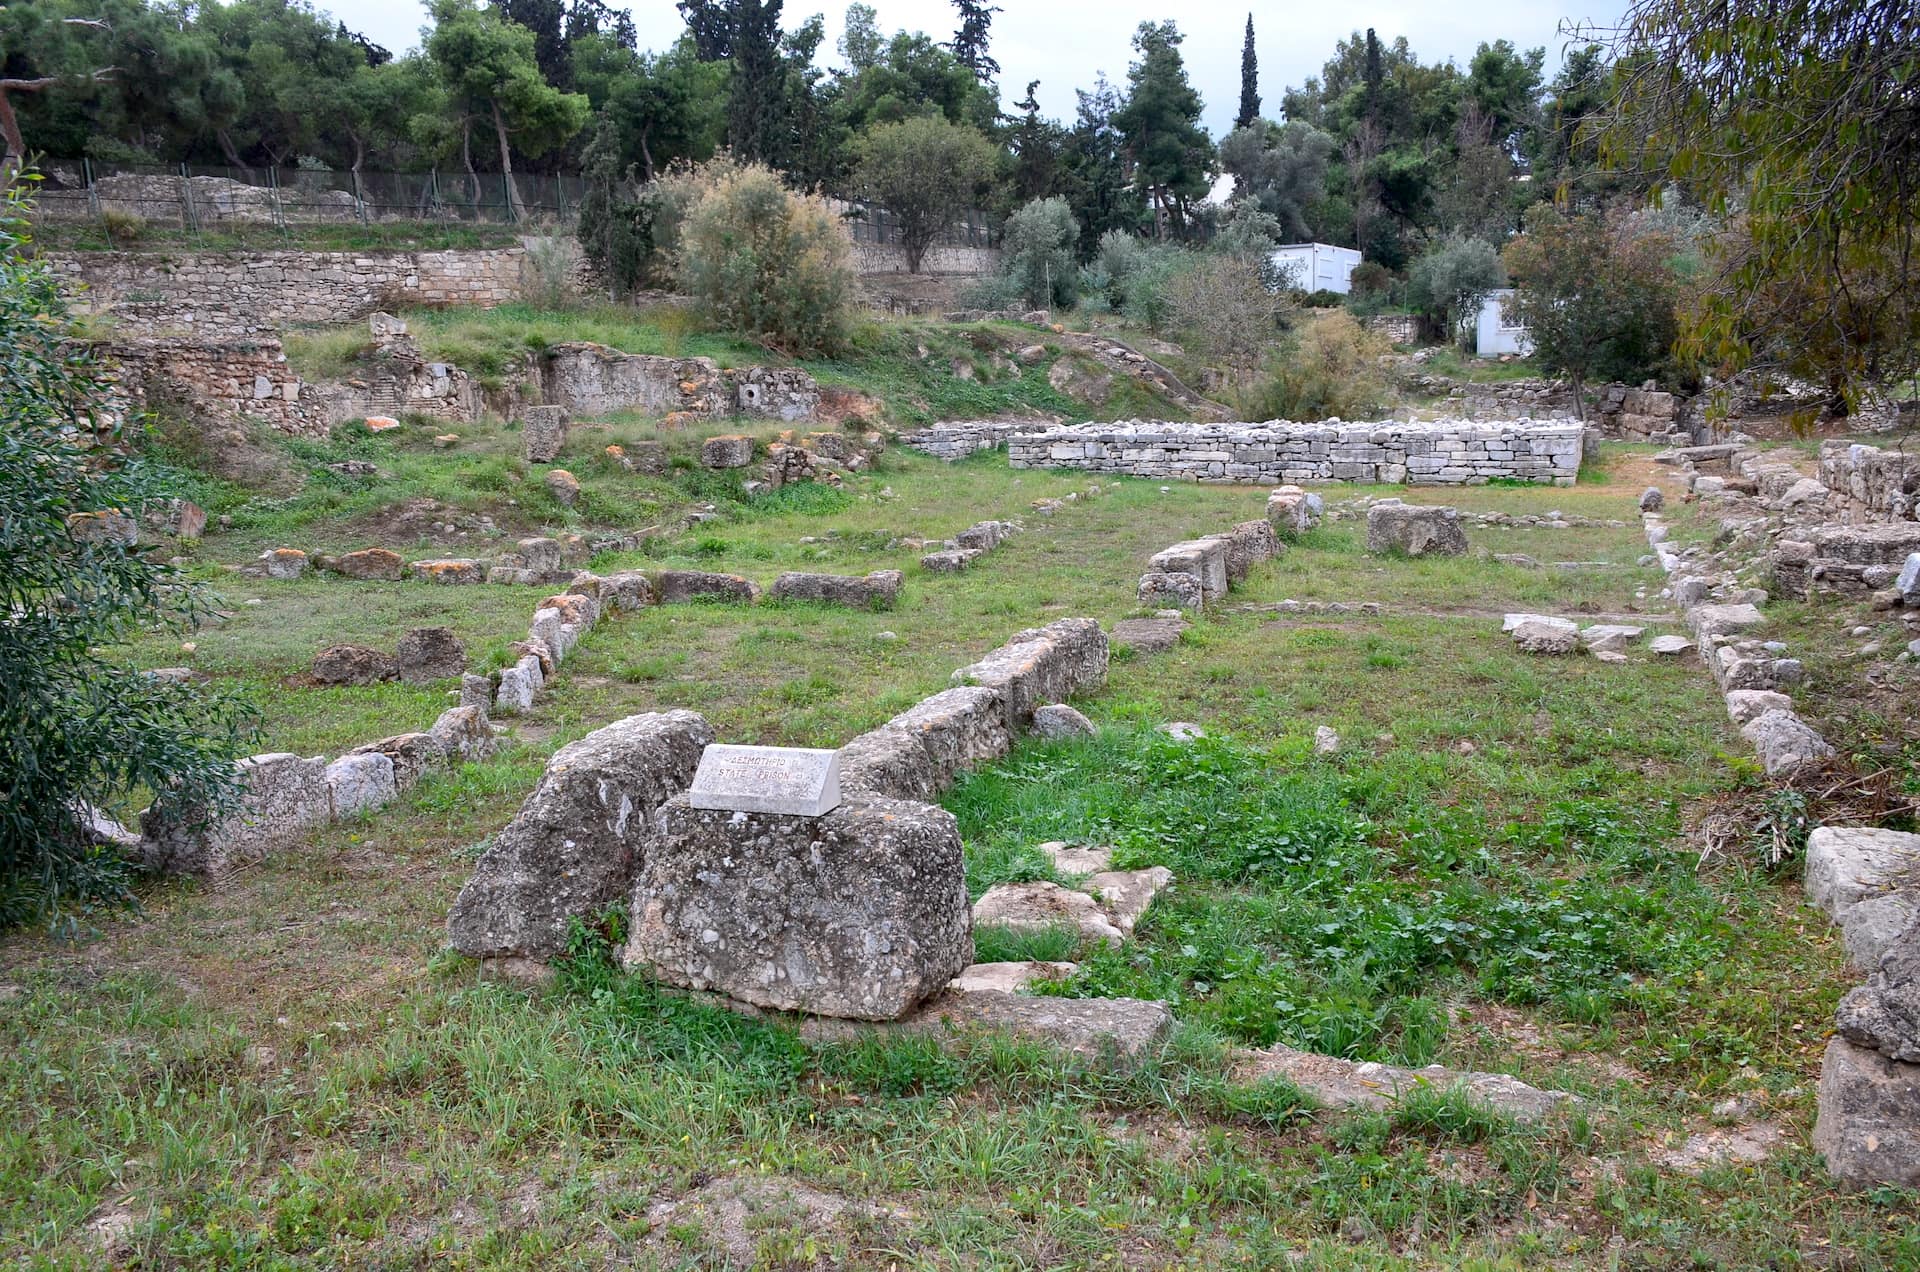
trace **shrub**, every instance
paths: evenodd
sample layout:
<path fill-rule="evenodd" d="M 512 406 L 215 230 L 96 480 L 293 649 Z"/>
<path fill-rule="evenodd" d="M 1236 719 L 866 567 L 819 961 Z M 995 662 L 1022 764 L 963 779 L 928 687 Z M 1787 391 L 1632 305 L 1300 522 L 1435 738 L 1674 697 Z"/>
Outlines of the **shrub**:
<path fill-rule="evenodd" d="M 1391 397 L 1390 385 L 1379 360 L 1391 350 L 1385 339 L 1364 329 L 1349 313 L 1337 310 L 1320 312 L 1301 325 L 1297 338 L 1269 362 L 1264 379 L 1237 403 L 1247 419 L 1286 419 L 1307 421 L 1336 416 L 1346 419 L 1365 418 L 1383 411 Z"/>
<path fill-rule="evenodd" d="M 709 322 L 793 355 L 831 355 L 846 347 L 852 321 L 855 284 L 849 239 L 841 222 L 820 198 L 788 192 L 773 172 L 757 165 L 733 168 L 718 177 L 692 207 L 680 231 L 679 271 L 683 285 Z"/>
<path fill-rule="evenodd" d="M 121 541 L 96 541 L 69 527 L 69 519 L 136 518 L 161 491 L 155 475 L 137 460 L 118 461 L 113 447 L 75 448 L 63 430 L 96 416 L 101 389 L 80 354 L 64 343 L 65 307 L 49 268 L 24 256 L 23 200 L 11 193 L 0 207 L 0 344 L 9 354 L 0 365 L 0 534 L 0 689 L 0 735 L 7 739 L 7 762 L 0 770 L 0 927 L 36 920 L 71 927 L 87 909 L 125 900 L 129 866 L 114 849 L 93 844 L 79 824 L 86 807 L 109 807 L 140 790 L 156 792 L 156 803 L 178 809 L 229 807 L 238 787 L 233 764 L 250 717 L 237 699 L 157 678 L 113 662 L 105 652 L 145 627 L 187 624 L 210 611 L 209 597 Z"/>
<path fill-rule="evenodd" d="M 565 308 L 578 298 L 575 283 L 576 271 L 582 260 L 581 246 L 576 239 L 557 236 L 527 237 L 519 287 L 520 300 L 538 309 L 556 310 Z"/>
<path fill-rule="evenodd" d="M 1191 266 L 1167 281 L 1164 291 L 1168 322 L 1187 336 L 1189 341 L 1237 375 L 1249 373 L 1262 354 L 1276 340 L 1283 301 L 1267 287 L 1263 258 L 1208 254 L 1194 261 Z"/>
<path fill-rule="evenodd" d="M 1408 304 L 1420 311 L 1427 324 L 1450 340 L 1461 341 L 1467 333 L 1463 325 L 1478 313 L 1486 295 L 1507 283 L 1506 272 L 1494 247 L 1479 239 L 1451 237 L 1415 261 L 1409 272 L 1406 291 Z"/>
<path fill-rule="evenodd" d="M 1007 218 L 1003 233 L 1003 271 L 1030 307 L 1069 306 L 1075 302 L 1079 280 L 1073 249 L 1079 238 L 1079 226 L 1063 196 L 1032 200 Z"/>
<path fill-rule="evenodd" d="M 101 209 L 102 226 L 110 242 L 117 244 L 133 243 L 143 236 L 147 226 L 145 219 L 138 214 L 120 209 L 109 207 Z"/>

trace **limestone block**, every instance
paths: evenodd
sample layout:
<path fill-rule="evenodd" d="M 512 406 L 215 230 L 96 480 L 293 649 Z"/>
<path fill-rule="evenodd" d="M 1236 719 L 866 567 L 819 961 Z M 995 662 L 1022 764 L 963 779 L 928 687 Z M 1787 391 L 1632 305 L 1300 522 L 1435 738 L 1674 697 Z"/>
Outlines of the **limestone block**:
<path fill-rule="evenodd" d="M 1081 712 L 1064 704 L 1050 704 L 1038 708 L 1034 714 L 1032 729 L 1033 734 L 1040 737 L 1053 739 L 1072 738 L 1085 738 L 1095 736 L 1096 730 L 1091 721 Z"/>
<path fill-rule="evenodd" d="M 1154 555 L 1150 562 L 1152 571 L 1173 574 L 1186 574 L 1195 577 L 1200 583 L 1204 600 L 1210 602 L 1224 596 L 1228 588 L 1227 544 L 1220 539 L 1202 539 L 1177 543 Z"/>
<path fill-rule="evenodd" d="M 1765 712 L 1741 728 L 1741 733 L 1753 746 L 1767 776 L 1771 778 L 1783 777 L 1806 765 L 1832 758 L 1835 753 L 1822 737 L 1791 712 L 1776 709 Z"/>
<path fill-rule="evenodd" d="M 444 711 L 429 730 L 429 734 L 440 747 L 449 762 L 479 761 L 489 758 L 498 747 L 485 705 L 461 705 Z"/>
<path fill-rule="evenodd" d="M 904 799 L 930 799 L 950 787 L 960 772 L 1007 755 L 1013 743 L 1000 691 L 983 687 L 960 687 L 935 694 L 876 729 L 852 740 L 840 750 L 842 792 L 862 791 Z"/>
<path fill-rule="evenodd" d="M 1461 555 L 1467 551 L 1468 543 L 1457 510 L 1449 507 L 1410 505 L 1397 502 L 1382 502 L 1369 506 L 1367 518 L 1367 551 L 1376 554 L 1392 553 L 1414 557 L 1429 555 Z"/>
<path fill-rule="evenodd" d="M 653 591 L 659 602 L 665 604 L 683 603 L 703 598 L 753 604 L 760 598 L 758 585 L 738 575 L 686 570 L 663 570 L 652 573 Z"/>
<path fill-rule="evenodd" d="M 869 610 L 889 610 L 895 607 L 903 578 L 899 570 L 869 572 L 865 577 L 797 572 L 786 572 L 777 577 L 770 594 L 774 600 L 799 600 Z"/>
<path fill-rule="evenodd" d="M 280 548 L 265 551 L 260 558 L 269 577 L 279 580 L 295 580 L 303 575 L 309 563 L 306 552 L 296 549 Z"/>
<path fill-rule="evenodd" d="M 480 562 L 472 559 L 434 559 L 411 562 L 407 569 L 420 581 L 445 585 L 461 585 L 478 584 L 484 581 L 485 573 Z"/>
<path fill-rule="evenodd" d="M 1082 940 L 1101 941 L 1117 948 L 1125 940 L 1125 933 L 1092 895 L 1045 881 L 994 885 L 971 908 L 974 927 L 997 927 L 1024 933 L 1042 933 L 1058 929 L 1072 929 Z"/>
<path fill-rule="evenodd" d="M 142 858 L 148 868 L 165 873 L 189 874 L 211 879 L 221 878 L 234 868 L 260 860 L 274 849 L 290 845 L 332 818 L 332 797 L 324 760 L 274 752 L 237 761 L 243 794 L 238 807 L 224 816 L 212 817 L 202 808 L 161 809 L 157 806 L 142 813 Z"/>
<path fill-rule="evenodd" d="M 1803 885 L 1807 901 L 1837 923 L 1854 904 L 1894 888 L 1920 886 L 1920 835 L 1870 827 L 1822 827 L 1813 830 L 1806 846 Z"/>
<path fill-rule="evenodd" d="M 920 565 L 926 571 L 938 573 L 955 573 L 963 571 L 981 554 L 978 550 L 966 549 L 956 549 L 926 554 L 920 560 Z"/>
<path fill-rule="evenodd" d="M 1199 610 L 1204 606 L 1205 596 L 1199 578 L 1191 574 L 1150 571 L 1141 576 L 1136 589 L 1136 598 L 1142 606 L 1160 609 Z"/>
<path fill-rule="evenodd" d="M 953 683 L 985 686 L 1000 691 L 1010 731 L 1023 732 L 1038 706 L 1067 701 L 1076 694 L 1104 686 L 1109 662 L 1108 641 L 1097 621 L 1088 617 L 1058 620 L 1044 628 L 1017 632 L 1008 642 L 979 661 L 953 673 Z"/>
<path fill-rule="evenodd" d="M 406 564 L 398 553 L 382 548 L 371 548 L 348 553 L 327 560 L 325 567 L 348 578 L 366 580 L 399 581 Z"/>
<path fill-rule="evenodd" d="M 474 875 L 461 890 L 447 922 L 452 947 L 468 956 L 548 958 L 563 952 L 570 919 L 595 919 L 608 906 L 628 897 L 640 868 L 651 812 L 689 785 L 703 749 L 715 739 L 708 723 L 696 713 L 685 710 L 637 715 L 606 726 L 562 748 L 552 756 L 538 785 L 477 864 Z"/>
<path fill-rule="evenodd" d="M 522 417 L 524 456 L 529 463 L 551 463 L 558 455 L 566 439 L 568 415 L 564 406 L 545 405 L 526 407 Z"/>
<path fill-rule="evenodd" d="M 1830 1040 L 1822 1062 L 1812 1147 L 1825 1158 L 1828 1171 L 1840 1182 L 1859 1188 L 1889 1184 L 1909 1187 L 1920 1185 L 1920 1065 L 1897 1062 L 1839 1036 Z"/>
<path fill-rule="evenodd" d="M 378 752 L 343 756 L 327 765 L 324 774 L 332 802 L 332 817 L 339 818 L 378 808 L 390 802 L 396 795 L 393 760 L 388 756 Z"/>
<path fill-rule="evenodd" d="M 753 440 L 750 436 L 737 434 L 712 436 L 703 442 L 701 450 L 701 463 L 704 468 L 720 470 L 742 468 L 751 464 L 753 456 Z"/>
<path fill-rule="evenodd" d="M 973 958 L 959 831 L 952 814 L 930 805 L 862 795 L 819 818 L 695 809 L 681 797 L 666 802 L 651 819 L 653 829 L 633 891 L 632 930 L 625 963 L 669 984 L 723 993 L 755 1006 L 864 1020 L 897 1020 L 945 987 Z"/>
<path fill-rule="evenodd" d="M 396 788 L 403 791 L 411 788 L 430 767 L 437 767 L 445 763 L 445 754 L 438 739 L 426 732 L 411 732 L 388 737 L 351 749 L 347 755 L 358 755 L 376 753 L 386 755 L 393 763 Z"/>

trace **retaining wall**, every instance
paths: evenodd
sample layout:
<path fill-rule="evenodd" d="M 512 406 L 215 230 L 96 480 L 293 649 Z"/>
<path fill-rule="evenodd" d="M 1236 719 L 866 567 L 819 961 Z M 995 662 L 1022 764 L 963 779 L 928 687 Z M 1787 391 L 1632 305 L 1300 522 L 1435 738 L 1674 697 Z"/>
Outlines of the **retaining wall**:
<path fill-rule="evenodd" d="M 1819 481 L 1827 487 L 1826 511 L 1846 523 L 1920 519 L 1920 455 L 1841 441 L 1824 442 L 1819 459 Z"/>
<path fill-rule="evenodd" d="M 1014 468 L 1070 468 L 1151 478 L 1271 484 L 1340 481 L 1445 485 L 1481 484 L 1499 477 L 1541 484 L 1572 485 L 1582 457 L 1583 428 L 1576 422 L 1515 421 L 1485 424 L 1454 420 L 1429 423 L 1295 423 L 1279 421 L 1262 424 L 1094 423 L 1015 435 L 1008 439 L 1009 461 Z"/>
<path fill-rule="evenodd" d="M 358 319 L 378 309 L 447 305 L 492 307 L 518 298 L 525 250 L 517 246 L 508 248 L 403 252 L 322 252 L 48 253 L 45 258 L 62 280 L 87 289 L 76 297 L 81 307 L 131 323 L 207 333 L 255 333 L 282 325 L 333 323 Z"/>

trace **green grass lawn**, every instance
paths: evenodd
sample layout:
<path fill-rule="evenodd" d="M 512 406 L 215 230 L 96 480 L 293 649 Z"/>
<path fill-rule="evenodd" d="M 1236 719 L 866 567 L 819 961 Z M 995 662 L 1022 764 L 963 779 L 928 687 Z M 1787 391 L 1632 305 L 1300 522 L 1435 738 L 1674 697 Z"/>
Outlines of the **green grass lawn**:
<path fill-rule="evenodd" d="M 153 1267 L 726 1267 L 685 1204 L 721 1182 L 786 1179 L 879 1209 L 865 1220 L 806 1230 L 772 1216 L 749 1224 L 742 1267 L 1516 1267 L 1914 1267 L 1920 1260 L 1910 1194 L 1837 1194 L 1807 1147 L 1819 1050 L 1845 975 L 1835 937 L 1779 876 L 1734 853 L 1701 867 L 1686 827 L 1697 800 L 1758 789 L 1703 669 L 1636 655 L 1628 666 L 1524 657 L 1498 631 L 1503 609 L 1632 615 L 1671 631 L 1633 509 L 1644 475 L 1622 459 L 1570 490 L 1482 488 L 1444 496 L 1462 508 L 1620 517 L 1623 529 L 1470 529 L 1476 555 L 1437 562 L 1369 558 L 1357 521 L 1331 521 L 1267 565 L 1166 655 L 1116 659 L 1107 688 L 1080 704 L 1102 731 L 1089 744 L 1030 743 L 954 788 L 971 890 L 1046 873 L 1033 845 L 1053 837 L 1113 843 L 1124 865 L 1169 864 L 1179 877 L 1123 951 L 1092 954 L 1061 992 L 1163 997 L 1181 1023 L 1166 1055 L 1116 1071 L 1007 1041 L 806 1043 L 785 1026 L 669 996 L 615 971 L 591 938 L 551 989 L 507 989 L 442 952 L 445 911 L 487 839 L 508 821 L 556 746 L 630 712 L 691 705 L 729 741 L 836 745 L 919 699 L 1015 630 L 1063 616 L 1127 617 L 1146 558 L 1165 544 L 1260 515 L 1264 491 L 1122 481 L 1045 519 L 1027 505 L 1089 484 L 1085 474 L 1012 472 L 995 456 L 948 467 L 893 451 L 837 498 L 752 506 L 599 566 L 698 565 L 769 580 L 783 568 L 908 571 L 896 612 L 689 604 L 611 619 L 589 634 L 501 758 L 431 777 L 385 814 L 322 832 L 215 891 L 168 883 L 78 947 L 13 935 L 0 948 L 0 1259 L 23 1266 L 98 1267 L 102 1222 L 123 1223 L 118 1262 Z M 230 619 L 195 635 L 194 665 L 257 691 L 271 746 L 318 751 L 424 723 L 441 705 L 432 690 L 306 690 L 290 685 L 322 641 L 389 638 L 412 622 L 449 622 L 482 654 L 523 627 L 538 590 L 227 580 Z M 1228 1048 L 1276 1041 L 1375 1058 L 1497 1069 L 1586 1097 L 1580 1113 L 1528 1129 L 1433 1090 L 1375 1115 L 1315 1112 L 1286 1084 L 1232 1085 Z M 1029 528 L 962 576 L 924 576 L 897 537 L 943 537 L 980 518 L 1015 516 Z M 1659 1154 L 1723 1122 L 1780 1128 L 1770 1159 L 1688 1175 L 1659 1164 Z M 1262 607 L 1286 598 L 1381 602 L 1380 616 L 1287 614 Z M 1568 571 L 1499 565 L 1480 551 L 1602 563 Z M 1212 735 L 1184 748 L 1153 731 L 1180 718 Z M 180 661 L 176 637 L 133 651 L 148 663 Z M 1336 756 L 1312 754 L 1318 725 L 1342 734 Z M 299 523 L 323 539 L 350 509 Z"/>

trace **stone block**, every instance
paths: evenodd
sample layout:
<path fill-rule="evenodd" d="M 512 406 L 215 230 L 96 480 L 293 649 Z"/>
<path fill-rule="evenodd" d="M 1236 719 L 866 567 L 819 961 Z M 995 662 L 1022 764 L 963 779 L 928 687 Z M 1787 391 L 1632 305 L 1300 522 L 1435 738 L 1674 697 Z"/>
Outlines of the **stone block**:
<path fill-rule="evenodd" d="M 1837 923 L 1852 906 L 1868 898 L 1896 888 L 1920 887 L 1920 834 L 1867 827 L 1822 827 L 1812 831 L 1806 847 L 1803 886 L 1807 901 Z"/>
<path fill-rule="evenodd" d="M 821 818 L 695 809 L 683 797 L 666 802 L 651 819 L 653 830 L 633 892 L 632 933 L 624 961 L 671 985 L 720 992 L 755 1006 L 861 1020 L 896 1020 L 938 992 L 973 959 L 959 831 L 951 813 L 929 805 L 867 796 L 848 801 Z"/>
<path fill-rule="evenodd" d="M 709 724 L 696 713 L 685 710 L 638 715 L 613 723 L 559 749 L 550 760 L 537 786 L 477 864 L 474 875 L 461 890 L 447 922 L 453 948 L 472 957 L 550 958 L 564 951 L 569 921 L 595 919 L 608 906 L 629 896 L 641 863 L 650 814 L 690 783 L 703 750 L 714 738 Z"/>
<path fill-rule="evenodd" d="M 1367 517 L 1367 552 L 1377 554 L 1394 554 L 1416 557 L 1428 555 L 1463 555 L 1468 549 L 1468 541 L 1457 510 L 1449 507 L 1410 505 L 1395 501 L 1378 503 L 1369 507 Z"/>
<path fill-rule="evenodd" d="M 1219 539 L 1202 539 L 1177 543 L 1154 555 L 1150 562 L 1151 572 L 1191 575 L 1200 583 L 1203 599 L 1210 602 L 1223 597 L 1228 589 L 1227 544 Z"/>
<path fill-rule="evenodd" d="M 1860 1188 L 1884 1185 L 1920 1186 L 1920 1066 L 1893 1060 L 1838 1036 L 1829 1041 L 1821 1068 L 1812 1148 L 1825 1158 L 1828 1171 L 1841 1183 Z"/>
<path fill-rule="evenodd" d="M 327 561 L 326 568 L 349 578 L 364 580 L 400 581 L 406 563 L 399 554 L 384 548 L 370 548 L 344 554 Z"/>
<path fill-rule="evenodd" d="M 243 792 L 237 808 L 223 816 L 213 816 L 206 808 L 148 809 L 142 816 L 142 860 L 149 868 L 164 873 L 187 874 L 217 880 L 234 868 L 261 860 L 273 849 L 288 846 L 331 819 L 333 805 L 324 759 L 272 752 L 236 762 Z"/>
<path fill-rule="evenodd" d="M 643 571 L 634 570 L 615 573 L 604 577 L 601 582 L 600 597 L 603 607 L 622 612 L 641 609 L 652 603 L 654 598 L 651 582 Z"/>
<path fill-rule="evenodd" d="M 862 577 L 800 572 L 784 572 L 776 579 L 770 595 L 776 600 L 797 600 L 869 610 L 889 610 L 895 607 L 903 580 L 903 574 L 897 570 L 874 571 Z"/>
<path fill-rule="evenodd" d="M 1765 712 L 1741 728 L 1741 733 L 1753 746 L 1767 776 L 1771 778 L 1786 777 L 1804 766 L 1833 758 L 1835 751 L 1822 737 L 1792 712 L 1775 709 Z"/>
<path fill-rule="evenodd" d="M 265 551 L 260 558 L 269 578 L 285 581 L 296 580 L 303 575 L 309 563 L 307 554 L 299 549 L 280 548 Z"/>
<path fill-rule="evenodd" d="M 498 744 L 493 732 L 485 704 L 455 706 L 442 713 L 429 730 L 429 734 L 440 747 L 449 763 L 486 760 L 495 752 Z"/>
<path fill-rule="evenodd" d="M 445 763 L 445 754 L 438 739 L 428 732 L 411 732 L 384 738 L 352 749 L 346 754 L 355 755 L 375 753 L 386 755 L 393 763 L 396 788 L 403 791 L 411 788 L 428 769 Z"/>
<path fill-rule="evenodd" d="M 426 684 L 460 676 L 465 672 L 467 661 L 466 651 L 451 629 L 444 627 L 427 627 L 410 630 L 400 637 L 397 649 L 397 665 L 399 678 L 410 684 Z"/>
<path fill-rule="evenodd" d="M 1185 620 L 1174 618 L 1138 618 L 1122 620 L 1114 625 L 1110 640 L 1114 645 L 1134 650 L 1138 655 L 1149 655 L 1164 652 L 1178 645 L 1182 633 L 1187 627 Z M 1188 577 L 1184 576 L 1160 576 L 1170 578 Z"/>
<path fill-rule="evenodd" d="M 966 569 L 982 553 L 973 549 L 955 549 L 931 553 L 921 557 L 920 564 L 923 570 L 936 573 L 957 573 Z"/>
<path fill-rule="evenodd" d="M 1280 549 L 1273 527 L 1267 520 L 1251 520 L 1235 525 L 1231 531 L 1223 535 L 1209 536 L 1226 543 L 1226 572 L 1229 586 L 1243 582 L 1254 566 L 1273 558 Z"/>
<path fill-rule="evenodd" d="M 1104 686 L 1109 662 L 1108 640 L 1095 619 L 1071 618 L 1015 634 L 1008 642 L 979 661 L 953 673 L 953 683 L 984 686 L 999 691 L 1010 731 L 1016 734 L 1024 732 L 1038 706 L 1066 701 L 1077 694 Z"/>
<path fill-rule="evenodd" d="M 709 437 L 703 443 L 701 449 L 701 463 L 703 467 L 716 470 L 725 470 L 746 467 L 752 463 L 754 444 L 751 436 L 735 434 Z"/>
<path fill-rule="evenodd" d="M 486 573 L 478 561 L 471 559 L 432 559 L 412 562 L 407 568 L 419 581 L 445 585 L 466 585 L 483 583 Z"/>
<path fill-rule="evenodd" d="M 380 650 L 358 645 L 339 645 L 322 650 L 313 660 L 311 674 L 315 682 L 324 685 L 364 686 L 395 678 L 399 671 L 394 657 Z"/>
<path fill-rule="evenodd" d="M 752 604 L 759 599 L 758 585 L 738 575 L 688 570 L 663 570 L 652 573 L 653 592 L 661 604 L 685 603 L 703 598 Z"/>
<path fill-rule="evenodd" d="M 996 927 L 1023 933 L 1043 933 L 1059 929 L 1073 930 L 1081 940 L 1101 941 L 1118 948 L 1126 934 L 1092 895 L 1047 881 L 995 884 L 972 906 L 972 920 L 975 927 Z"/>
<path fill-rule="evenodd" d="M 324 774 L 332 802 L 332 817 L 341 818 L 378 808 L 392 801 L 397 791 L 392 758 L 379 752 L 343 756 L 327 765 Z"/>
<path fill-rule="evenodd" d="M 1726 693 L 1725 702 L 1729 717 L 1737 725 L 1745 725 L 1770 710 L 1792 710 L 1792 699 L 1786 695 L 1769 690 L 1733 690 Z"/>
<path fill-rule="evenodd" d="M 1516 625 L 1511 634 L 1515 645 L 1520 652 L 1538 655 L 1561 656 L 1573 654 L 1579 649 L 1578 631 L 1570 624 L 1564 626 L 1529 620 Z"/>
<path fill-rule="evenodd" d="M 1095 726 L 1084 714 L 1066 704 L 1051 704 L 1038 708 L 1034 714 L 1032 729 L 1033 735 L 1053 739 L 1094 737 L 1096 733 Z"/>
<path fill-rule="evenodd" d="M 861 791 L 901 799 L 930 799 L 950 787 L 961 771 L 1005 756 L 1011 749 L 1012 738 L 1000 691 L 983 687 L 961 687 L 935 694 L 874 730 L 852 740 L 839 752 L 843 792 Z"/>
<path fill-rule="evenodd" d="M 523 441 L 525 459 L 531 463 L 550 463 L 557 457 L 565 442 L 568 422 L 567 410 L 561 406 L 543 405 L 524 408 L 522 419 Z"/>

